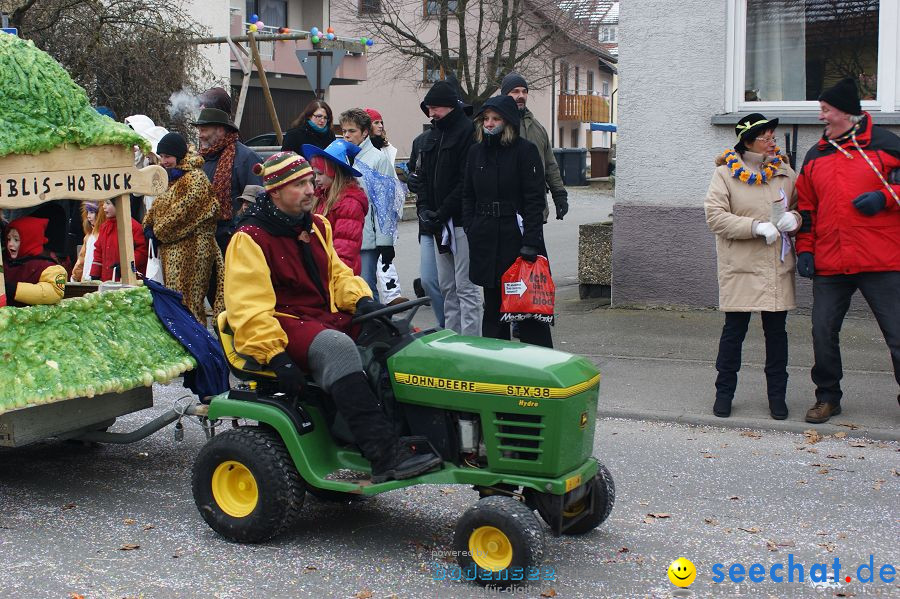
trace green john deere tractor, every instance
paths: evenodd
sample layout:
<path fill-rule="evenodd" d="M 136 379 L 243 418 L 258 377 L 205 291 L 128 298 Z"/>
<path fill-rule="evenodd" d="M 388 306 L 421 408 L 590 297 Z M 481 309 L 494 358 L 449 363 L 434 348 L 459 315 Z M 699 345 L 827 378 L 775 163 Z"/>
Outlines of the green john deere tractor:
<path fill-rule="evenodd" d="M 369 480 L 370 464 L 357 450 L 347 427 L 328 396 L 311 381 L 298 402 L 277 393 L 274 374 L 235 352 L 226 314 L 219 315 L 219 335 L 233 372 L 245 382 L 210 401 L 208 417 L 212 420 L 232 419 L 236 427 L 214 436 L 198 454 L 191 480 L 195 501 L 205 521 L 222 536 L 238 542 L 261 542 L 278 534 L 296 522 L 306 491 L 324 500 L 350 501 L 417 484 L 471 484 L 482 496 L 458 521 L 453 540 L 461 568 L 481 583 L 509 584 L 511 570 L 538 567 L 543 556 L 544 530 L 535 512 L 546 522 L 553 536 L 583 534 L 597 527 L 610 515 L 616 491 L 609 471 L 592 455 L 600 374 L 595 366 L 582 357 L 535 346 L 492 339 L 461 336 L 447 330 L 414 331 L 409 323 L 426 298 L 378 310 L 356 319 L 363 327 L 357 343 L 372 386 L 400 435 L 423 435 L 444 461 L 442 468 L 414 478 L 374 484 Z M 392 314 L 412 310 L 405 319 L 391 319 Z M 257 422 L 251 426 L 237 426 L 237 419 Z"/>

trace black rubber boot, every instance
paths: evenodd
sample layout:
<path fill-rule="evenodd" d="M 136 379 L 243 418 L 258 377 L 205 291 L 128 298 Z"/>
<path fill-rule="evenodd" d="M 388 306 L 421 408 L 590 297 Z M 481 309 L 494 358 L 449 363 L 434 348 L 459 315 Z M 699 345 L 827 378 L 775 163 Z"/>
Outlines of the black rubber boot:
<path fill-rule="evenodd" d="M 397 435 L 369 384 L 366 374 L 361 371 L 344 376 L 331 385 L 330 394 L 338 410 L 345 420 L 356 443 L 369 461 L 374 463 L 393 450 L 397 439 Z"/>
<path fill-rule="evenodd" d="M 372 483 L 378 483 L 390 480 L 401 480 L 411 478 L 427 472 L 437 467 L 442 463 L 442 459 L 433 452 L 425 437 L 401 437 L 395 445 L 394 450 L 380 460 L 372 463 Z"/>
<path fill-rule="evenodd" d="M 363 371 L 345 376 L 331 385 L 330 394 L 363 454 L 372 464 L 372 483 L 389 480 L 409 478 L 428 471 L 441 463 L 441 458 L 433 453 L 424 437 L 398 438 L 392 425 L 382 409 Z"/>
<path fill-rule="evenodd" d="M 713 412 L 715 416 L 723 418 L 729 417 L 731 413 L 732 397 L 720 395 L 717 394 L 713 408 Z"/>

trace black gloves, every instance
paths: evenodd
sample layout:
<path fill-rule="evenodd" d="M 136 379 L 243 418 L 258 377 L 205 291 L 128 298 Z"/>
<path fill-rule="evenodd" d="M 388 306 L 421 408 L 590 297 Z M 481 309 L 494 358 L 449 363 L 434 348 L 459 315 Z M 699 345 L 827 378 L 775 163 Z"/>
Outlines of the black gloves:
<path fill-rule="evenodd" d="M 154 250 L 158 250 L 159 242 L 155 235 L 152 227 L 146 227 L 143 231 L 145 239 L 150 243 L 151 243 Z"/>
<path fill-rule="evenodd" d="M 797 270 L 799 275 L 806 278 L 812 278 L 815 270 L 813 254 L 810 252 L 801 252 L 797 257 Z"/>
<path fill-rule="evenodd" d="M 551 191 L 551 195 L 556 208 L 556 220 L 562 220 L 569 210 L 567 190 L 563 189 Z"/>
<path fill-rule="evenodd" d="M 525 260 L 529 262 L 535 262 L 538 255 L 539 250 L 537 247 L 524 245 L 520 249 L 520 256 Z"/>
<path fill-rule="evenodd" d="M 900 168 L 892 170 L 888 175 L 887 179 L 890 184 L 895 185 L 900 184 Z"/>
<path fill-rule="evenodd" d="M 418 194 L 420 188 L 421 182 L 417 173 L 413 172 L 408 175 L 406 183 L 408 188 L 411 193 Z"/>
<path fill-rule="evenodd" d="M 356 305 L 356 310 L 355 314 L 358 316 L 364 315 L 381 309 L 386 307 L 384 305 L 376 301 L 370 297 L 364 297 L 359 299 Z"/>
<path fill-rule="evenodd" d="M 5 288 L 6 302 L 8 306 L 15 298 L 17 288 L 17 284 L 9 281 L 5 281 Z"/>
<path fill-rule="evenodd" d="M 420 228 L 423 233 L 428 234 L 436 234 L 440 232 L 442 223 L 439 219 L 437 212 L 430 210 L 423 210 L 419 215 Z"/>
<path fill-rule="evenodd" d="M 376 246 L 376 250 L 380 256 L 382 261 L 383 269 L 386 273 L 388 267 L 389 267 L 395 257 L 395 248 L 391 245 L 387 245 L 385 246 Z"/>
<path fill-rule="evenodd" d="M 269 367 L 276 373 L 278 380 L 279 391 L 290 397 L 295 397 L 301 394 L 305 386 L 305 375 L 293 362 L 287 352 L 281 352 L 272 358 L 269 362 Z"/>
<path fill-rule="evenodd" d="M 853 204 L 859 212 L 865 215 L 872 216 L 876 214 L 884 208 L 886 199 L 883 191 L 873 191 L 871 192 L 863 193 L 853 200 Z"/>

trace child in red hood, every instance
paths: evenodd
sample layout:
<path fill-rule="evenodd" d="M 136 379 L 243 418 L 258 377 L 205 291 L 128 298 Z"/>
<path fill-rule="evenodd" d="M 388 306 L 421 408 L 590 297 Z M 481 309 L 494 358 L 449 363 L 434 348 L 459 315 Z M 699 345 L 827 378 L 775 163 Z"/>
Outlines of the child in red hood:
<path fill-rule="evenodd" d="M 45 235 L 48 219 L 27 216 L 14 220 L 8 225 L 6 248 L 11 261 L 4 268 L 6 301 L 8 305 L 20 307 L 30 305 L 57 303 L 63 298 L 66 280 L 66 272 L 64 268 L 43 254 L 44 244 L 48 241 Z"/>
<path fill-rule="evenodd" d="M 94 250 L 94 260 L 90 270 L 90 278 L 94 280 L 109 281 L 116 279 L 120 279 L 122 270 L 119 263 L 119 253 L 117 224 L 115 207 L 112 201 L 106 200 L 102 207 L 107 220 L 101 224 Z M 134 261 L 136 272 L 143 274 L 146 270 L 148 255 L 148 249 L 141 225 L 138 221 L 132 218 L 131 225 L 134 248 Z"/>

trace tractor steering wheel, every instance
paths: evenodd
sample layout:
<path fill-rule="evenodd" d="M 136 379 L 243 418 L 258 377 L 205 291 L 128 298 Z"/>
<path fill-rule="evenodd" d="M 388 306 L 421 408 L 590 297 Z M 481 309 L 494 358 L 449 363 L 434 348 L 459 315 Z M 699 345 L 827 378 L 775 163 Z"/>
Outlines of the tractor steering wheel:
<path fill-rule="evenodd" d="M 405 320 L 407 323 L 411 321 L 415 314 L 421 306 L 430 304 L 430 298 L 424 297 L 379 309 L 360 316 L 354 316 L 351 321 L 355 324 L 360 324 L 374 319 L 383 317 L 390 321 L 390 316 L 397 313 L 412 310 L 412 312 Z"/>

